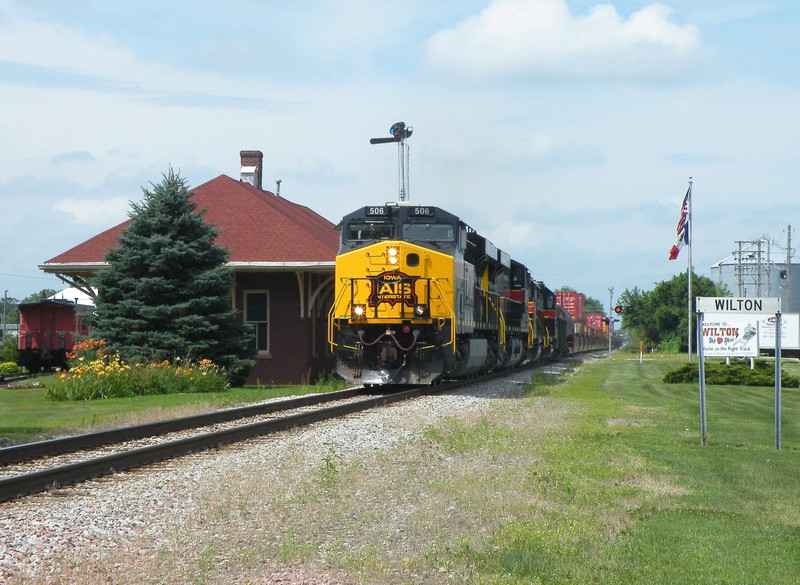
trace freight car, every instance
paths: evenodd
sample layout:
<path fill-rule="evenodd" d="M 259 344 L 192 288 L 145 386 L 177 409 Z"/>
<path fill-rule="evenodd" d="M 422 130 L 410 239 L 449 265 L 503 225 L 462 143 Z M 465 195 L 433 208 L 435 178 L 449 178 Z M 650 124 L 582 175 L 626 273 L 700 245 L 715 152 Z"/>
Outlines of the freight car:
<path fill-rule="evenodd" d="M 328 340 L 336 359 L 338 374 L 350 382 L 373 385 L 432 384 L 444 378 L 466 377 L 541 359 L 555 359 L 575 351 L 577 338 L 582 351 L 603 347 L 582 334 L 576 334 L 571 316 L 557 303 L 555 294 L 541 282 L 534 280 L 525 265 L 514 260 L 456 216 L 440 208 L 401 201 L 383 205 L 363 207 L 345 216 L 340 224 L 340 245 L 335 266 L 335 297 L 329 314 Z"/>
<path fill-rule="evenodd" d="M 62 299 L 48 299 L 35 302 L 22 304 L 18 306 L 20 318 L 18 349 L 18 364 L 30 372 L 45 370 L 68 368 L 67 353 L 71 351 L 77 340 L 76 336 L 88 336 L 88 328 L 82 318 L 93 307 Z"/>

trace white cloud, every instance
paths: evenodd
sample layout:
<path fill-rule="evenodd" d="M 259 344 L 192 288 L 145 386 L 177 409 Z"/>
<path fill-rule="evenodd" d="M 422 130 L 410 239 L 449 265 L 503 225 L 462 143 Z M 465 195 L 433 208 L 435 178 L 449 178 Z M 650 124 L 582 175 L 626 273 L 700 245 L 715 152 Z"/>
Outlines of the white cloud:
<path fill-rule="evenodd" d="M 75 199 L 61 200 L 54 205 L 54 209 L 68 215 L 72 223 L 99 226 L 105 229 L 125 220 L 130 206 L 129 200 L 122 197 L 113 197 L 106 199 Z"/>
<path fill-rule="evenodd" d="M 134 95 L 143 95 L 168 105 L 172 103 L 187 104 L 193 97 L 201 105 L 213 104 L 225 95 L 245 99 L 244 105 L 264 104 L 263 95 L 266 84 L 255 84 L 252 78 L 239 79 L 234 77 L 210 74 L 200 70 L 187 68 L 180 63 L 175 65 L 167 58 L 160 60 L 148 60 L 112 34 L 87 30 L 66 24 L 35 19 L 19 14 L 0 3 L 0 62 L 24 67 L 25 74 L 21 86 L 42 84 L 86 87 L 94 90 L 117 91 Z M 15 85 L 18 80 L 12 78 L 3 81 Z"/>
<path fill-rule="evenodd" d="M 121 46 L 108 36 L 100 34 L 88 35 L 61 24 L 11 18 L 0 24 L 0 60 L 12 63 L 60 69 L 77 74 L 122 79 L 132 66 L 136 65 L 136 58 L 131 51 Z"/>
<path fill-rule="evenodd" d="M 598 4 L 585 16 L 571 15 L 565 0 L 495 0 L 477 16 L 468 17 L 455 27 L 441 31 L 432 37 L 427 46 L 428 61 L 434 69 L 457 74 L 472 79 L 535 75 L 600 78 L 660 75 L 673 72 L 685 63 L 685 58 L 699 48 L 699 30 L 693 25 L 681 26 L 670 21 L 670 8 L 660 4 L 652 4 L 633 13 L 625 20 L 611 4 Z"/>

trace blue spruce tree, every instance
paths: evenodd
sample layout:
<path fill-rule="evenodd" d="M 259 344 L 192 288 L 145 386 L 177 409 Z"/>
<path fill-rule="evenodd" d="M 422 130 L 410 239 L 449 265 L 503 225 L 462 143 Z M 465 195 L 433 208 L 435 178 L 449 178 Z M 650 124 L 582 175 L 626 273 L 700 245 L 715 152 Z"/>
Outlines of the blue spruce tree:
<path fill-rule="evenodd" d="M 106 255 L 108 268 L 99 272 L 96 284 L 98 288 L 97 309 L 92 319 L 93 336 L 103 338 L 127 360 L 154 362 L 177 359 L 209 359 L 228 371 L 234 384 L 241 383 L 254 364 L 249 335 L 243 326 L 236 323 L 230 301 L 231 275 L 225 267 L 229 253 L 215 242 L 218 231 L 203 220 L 204 210 L 197 211 L 185 180 L 170 170 L 159 184 L 151 184 L 152 190 L 143 189 L 144 199 L 141 204 L 132 203 L 129 215 L 132 221 L 119 238 L 119 245 Z"/>

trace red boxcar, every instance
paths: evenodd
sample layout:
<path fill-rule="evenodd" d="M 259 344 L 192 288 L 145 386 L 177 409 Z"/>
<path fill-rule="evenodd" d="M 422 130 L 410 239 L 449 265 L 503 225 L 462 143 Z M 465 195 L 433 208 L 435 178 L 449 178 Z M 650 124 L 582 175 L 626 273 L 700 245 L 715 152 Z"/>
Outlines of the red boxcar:
<path fill-rule="evenodd" d="M 586 323 L 587 327 L 594 330 L 598 332 L 602 335 L 606 335 L 608 331 L 608 325 L 604 321 L 605 315 L 597 313 L 586 314 Z"/>
<path fill-rule="evenodd" d="M 18 307 L 20 320 L 18 348 L 19 352 L 18 364 L 31 372 L 56 368 L 64 368 L 68 366 L 66 354 L 71 351 L 76 341 L 76 335 L 84 336 L 88 335 L 88 328 L 83 322 L 82 316 L 87 312 L 92 310 L 92 306 L 78 305 L 71 301 L 56 299 L 22 304 Z"/>
<path fill-rule="evenodd" d="M 585 300 L 585 295 L 574 291 L 556 291 L 555 294 L 557 303 L 561 305 L 570 315 L 574 321 L 582 322 L 584 318 Z"/>

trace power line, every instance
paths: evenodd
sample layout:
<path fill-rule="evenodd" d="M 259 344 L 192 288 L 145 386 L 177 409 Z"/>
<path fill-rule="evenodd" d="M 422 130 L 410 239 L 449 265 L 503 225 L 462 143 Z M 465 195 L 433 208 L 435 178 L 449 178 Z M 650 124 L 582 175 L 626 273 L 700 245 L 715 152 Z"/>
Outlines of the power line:
<path fill-rule="evenodd" d="M 33 276 L 16 274 L 0 273 L 0 276 L 20 278 L 36 279 L 43 280 L 59 280 L 55 277 Z"/>

